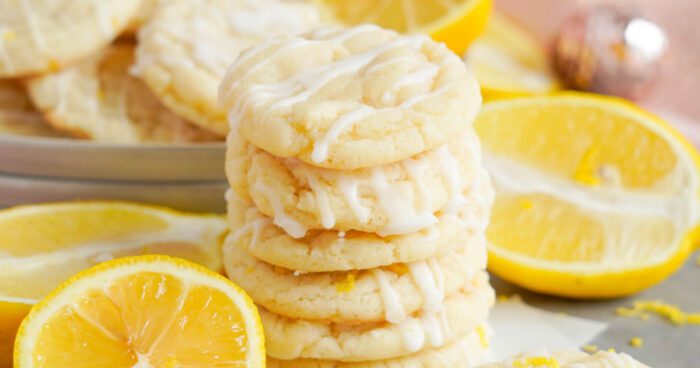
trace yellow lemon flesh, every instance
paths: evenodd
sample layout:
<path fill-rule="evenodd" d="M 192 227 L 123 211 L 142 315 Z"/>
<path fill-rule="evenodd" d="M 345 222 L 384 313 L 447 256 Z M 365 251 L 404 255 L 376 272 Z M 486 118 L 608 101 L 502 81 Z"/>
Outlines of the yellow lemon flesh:
<path fill-rule="evenodd" d="M 77 274 L 60 286 L 33 308 L 20 327 L 15 347 L 15 368 L 37 367 L 70 368 L 86 366 L 105 367 L 265 367 L 264 341 L 262 327 L 256 307 L 242 290 L 226 278 L 201 266 L 180 259 L 163 256 L 146 255 L 109 261 Z"/>
<path fill-rule="evenodd" d="M 485 30 L 470 46 L 465 56 L 465 61 L 481 86 L 485 100 L 489 100 L 527 95 L 550 93 L 560 88 L 556 77 L 551 69 L 546 52 L 542 46 L 525 30 L 502 15 L 496 13 L 491 16 Z"/>
<path fill-rule="evenodd" d="M 474 125 L 483 142 L 485 162 L 498 192 L 487 234 L 489 242 L 489 269 L 500 277 L 535 291 L 563 296 L 585 298 L 614 297 L 632 294 L 663 280 L 681 265 L 693 247 L 693 229 L 698 225 L 698 197 L 700 190 L 697 152 L 665 122 L 627 102 L 614 98 L 575 93 L 568 93 L 550 96 L 513 98 L 486 104 Z"/>
<path fill-rule="evenodd" d="M 220 242 L 228 228 L 225 221 L 221 216 L 184 214 L 164 208 L 117 202 L 77 202 L 19 207 L 0 211 L 0 367 L 10 366 L 11 362 L 11 349 L 17 327 L 32 305 L 44 297 L 59 284 L 76 273 L 103 261 L 123 256 L 145 254 L 165 254 L 181 257 L 199 263 L 217 271 L 222 269 Z"/>
<path fill-rule="evenodd" d="M 470 43 L 483 31 L 493 6 L 493 0 L 356 0 L 352 1 L 338 0 L 316 0 L 337 19 L 346 24 L 353 25 L 368 23 L 372 23 L 404 33 L 423 33 L 431 35 L 436 41 L 443 42 L 455 53 L 462 55 Z"/>

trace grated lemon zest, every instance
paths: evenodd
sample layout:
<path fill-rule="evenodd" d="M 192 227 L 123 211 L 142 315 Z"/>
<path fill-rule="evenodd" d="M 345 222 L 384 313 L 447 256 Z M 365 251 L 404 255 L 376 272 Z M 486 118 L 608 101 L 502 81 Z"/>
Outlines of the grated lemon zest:
<path fill-rule="evenodd" d="M 630 346 L 635 347 L 642 347 L 644 342 L 643 343 L 643 339 L 639 337 L 632 337 L 629 342 Z"/>
<path fill-rule="evenodd" d="M 523 358 L 513 362 L 512 366 L 515 368 L 560 368 L 559 362 L 555 358 L 551 357 L 538 356 L 532 357 Z"/>
<path fill-rule="evenodd" d="M 354 273 L 348 273 L 345 280 L 339 282 L 335 284 L 336 291 L 339 293 L 346 293 L 351 291 L 355 286 L 355 281 L 356 277 Z"/>
<path fill-rule="evenodd" d="M 521 198 L 519 201 L 519 203 L 520 207 L 527 210 L 532 208 L 534 205 L 533 201 L 527 198 Z"/>
<path fill-rule="evenodd" d="M 16 39 L 17 35 L 14 31 L 10 30 L 6 30 L 3 34 L 3 37 L 5 41 L 13 41 Z"/>
<path fill-rule="evenodd" d="M 481 326 L 477 327 L 476 331 L 478 335 L 480 343 L 483 348 L 488 348 L 489 346 L 489 341 L 486 330 L 485 330 L 484 326 Z"/>
<path fill-rule="evenodd" d="M 672 323 L 679 326 L 686 325 L 700 325 L 700 313 L 686 313 L 677 306 L 668 304 L 661 301 L 635 301 L 632 308 L 621 307 L 616 310 L 616 314 L 619 316 L 628 317 L 636 317 L 646 321 L 649 318 L 649 314 L 652 313 L 666 319 Z"/>
<path fill-rule="evenodd" d="M 600 349 L 599 348 L 597 345 L 587 344 L 589 345 L 584 345 L 582 346 L 582 350 L 588 353 L 592 353 L 591 354 L 596 352 Z"/>
<path fill-rule="evenodd" d="M 385 267 L 385 269 L 394 273 L 398 275 L 402 275 L 408 272 L 408 268 L 405 264 L 401 263 L 396 263 L 398 264 L 393 264 Z"/>

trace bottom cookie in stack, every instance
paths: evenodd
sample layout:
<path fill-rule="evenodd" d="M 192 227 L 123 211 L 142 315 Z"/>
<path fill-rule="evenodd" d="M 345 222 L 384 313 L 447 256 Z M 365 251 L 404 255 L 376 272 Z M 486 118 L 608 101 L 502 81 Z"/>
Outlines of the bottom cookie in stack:
<path fill-rule="evenodd" d="M 463 336 L 451 343 L 436 349 L 428 349 L 409 355 L 390 359 L 358 362 L 344 362 L 325 360 L 304 359 L 290 360 L 280 360 L 268 357 L 268 368 L 398 368 L 410 367 L 433 368 L 471 367 L 478 366 L 486 360 L 488 355 L 488 339 L 487 335 L 488 325 L 481 325 L 475 331 Z"/>

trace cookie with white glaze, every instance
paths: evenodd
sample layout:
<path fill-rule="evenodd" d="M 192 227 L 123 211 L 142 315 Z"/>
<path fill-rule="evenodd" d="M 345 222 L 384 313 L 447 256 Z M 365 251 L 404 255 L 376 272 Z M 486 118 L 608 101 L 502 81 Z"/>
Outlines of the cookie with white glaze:
<path fill-rule="evenodd" d="M 256 146 L 276 156 L 299 159 L 313 166 L 346 170 L 389 164 L 441 146 L 467 129 L 472 122 L 481 104 L 479 87 L 459 57 L 440 44 L 423 35 L 402 35 L 370 24 L 346 29 L 320 29 L 295 37 L 269 41 L 244 52 L 229 69 L 220 87 L 220 100 L 229 115 L 229 124 L 240 127 L 242 136 Z"/>
<path fill-rule="evenodd" d="M 109 44 L 125 29 L 140 7 L 142 0 L 77 0 L 67 1 L 45 0 L 0 0 L 0 78 L 16 77 L 55 71 L 97 52 Z"/>
<path fill-rule="evenodd" d="M 60 71 L 29 79 L 27 84 L 30 97 L 49 123 L 56 129 L 67 132 L 75 136 L 105 143 L 175 143 L 215 141 L 218 137 L 193 125 L 174 114 L 159 102 L 142 81 L 130 75 L 128 71 L 134 60 L 134 46 L 129 43 L 118 43 L 89 58 Z"/>
<path fill-rule="evenodd" d="M 323 21 L 317 6 L 301 1 L 277 0 L 172 0 L 162 3 L 141 28 L 138 34 L 137 64 L 134 70 L 146 83 L 164 104 L 181 116 L 223 137 L 228 131 L 225 112 L 217 102 L 218 86 L 227 69 L 240 52 L 263 41 L 276 37 L 293 35 L 320 26 Z"/>
<path fill-rule="evenodd" d="M 479 140 L 472 128 L 468 128 L 462 135 L 439 147 L 392 164 L 352 170 L 338 170 L 315 167 L 295 158 L 282 158 L 276 157 L 238 137 L 235 132 L 231 132 L 228 139 L 226 170 L 231 186 L 244 196 L 249 196 L 261 212 L 269 217 L 277 219 L 284 217 L 302 229 L 332 229 L 342 231 L 352 230 L 376 233 L 383 236 L 413 233 L 437 223 L 438 213 L 455 214 L 468 202 L 467 196 L 481 197 L 482 207 L 488 209 L 489 193 L 476 190 L 478 180 L 485 180 L 479 175 L 485 175 L 481 166 L 481 152 Z M 476 207 L 474 211 L 485 212 Z"/>

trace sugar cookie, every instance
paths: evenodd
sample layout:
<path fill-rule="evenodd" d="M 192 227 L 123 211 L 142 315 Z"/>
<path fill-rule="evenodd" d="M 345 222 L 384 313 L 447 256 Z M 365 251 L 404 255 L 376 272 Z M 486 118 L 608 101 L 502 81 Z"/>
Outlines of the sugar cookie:
<path fill-rule="evenodd" d="M 244 141 L 241 148 L 236 142 L 235 133 L 231 133 L 228 140 L 227 161 L 227 175 L 233 188 L 247 187 L 247 192 L 263 214 L 273 218 L 285 216 L 307 229 L 333 229 L 343 231 L 354 230 L 377 233 L 382 236 L 413 233 L 437 222 L 436 212 L 456 213 L 466 201 L 465 194 L 476 196 L 483 194 L 471 190 L 481 169 L 481 152 L 478 138 L 472 129 L 468 128 L 461 136 L 442 146 L 396 163 L 376 167 L 344 171 L 314 167 L 297 159 L 278 158 Z"/>
<path fill-rule="evenodd" d="M 228 131 L 225 112 L 217 103 L 217 88 L 226 70 L 242 50 L 274 37 L 292 35 L 319 26 L 322 22 L 318 7 L 301 1 L 263 0 L 174 0 L 163 3 L 138 33 L 137 64 L 135 70 L 166 106 L 185 118 L 223 137 Z"/>
<path fill-rule="evenodd" d="M 488 358 L 488 350 L 478 332 L 472 332 L 451 343 L 437 349 L 427 349 L 411 355 L 384 360 L 356 362 L 343 362 L 306 359 L 290 360 L 279 360 L 272 358 L 268 358 L 268 368 L 398 368 L 402 367 L 423 368 L 450 368 L 461 367 L 468 368 L 480 366 Z"/>
<path fill-rule="evenodd" d="M 254 302 L 272 312 L 293 318 L 312 320 L 327 320 L 344 323 L 373 322 L 381 321 L 391 314 L 409 314 L 440 301 L 442 297 L 448 296 L 469 285 L 479 283 L 485 276 L 479 272 L 486 267 L 486 250 L 482 247 L 470 247 L 462 246 L 435 259 L 362 271 L 315 273 L 296 272 L 264 263 L 251 256 L 241 247 L 227 240 L 224 246 L 224 262 L 228 277 L 248 292 Z M 388 287 L 399 305 L 394 308 L 386 305 L 383 298 Z"/>
<path fill-rule="evenodd" d="M 202 130 L 183 120 L 166 109 L 153 95 L 140 80 L 128 74 L 128 69 L 133 61 L 133 45 L 121 42 L 92 57 L 61 71 L 29 79 L 28 88 L 31 97 L 38 109 L 42 111 L 49 123 L 58 129 L 99 142 L 112 143 L 166 142 L 187 142 L 210 141 L 217 139 L 215 135 Z"/>
<path fill-rule="evenodd" d="M 51 128 L 40 114 L 36 111 L 26 93 L 25 89 L 17 82 L 13 80 L 0 80 L 0 134 L 45 137 L 65 137 L 65 135 Z"/>
<path fill-rule="evenodd" d="M 141 0 L 92 0 L 70 1 L 42 0 L 0 0 L 0 78 L 21 76 L 58 70 L 103 48 L 116 38 L 132 19 L 141 5 Z"/>
<path fill-rule="evenodd" d="M 353 231 L 341 232 L 328 230 L 310 231 L 302 238 L 296 239 L 287 234 L 283 229 L 273 224 L 273 220 L 261 214 L 249 200 L 244 200 L 232 190 L 227 193 L 229 223 L 232 230 L 229 240 L 244 248 L 253 256 L 267 263 L 292 270 L 315 272 L 340 271 L 367 269 L 401 263 L 425 260 L 452 249 L 459 244 L 485 247 L 485 237 L 483 232 L 489 220 L 489 208 L 494 195 L 488 176 L 484 170 L 480 169 L 485 179 L 478 182 L 479 186 L 475 188 L 475 193 L 484 193 L 479 197 L 467 195 L 467 204 L 457 215 L 442 214 L 437 217 L 437 223 L 414 233 L 384 237 L 371 233 Z"/>
<path fill-rule="evenodd" d="M 467 129 L 472 122 L 481 104 L 480 89 L 462 61 L 443 44 L 438 44 L 425 35 L 402 35 L 370 24 L 347 29 L 322 29 L 291 38 L 273 40 L 250 49 L 243 53 L 229 69 L 220 87 L 220 101 L 229 113 L 229 124 L 240 127 L 242 136 L 254 145 L 276 156 L 288 158 L 296 158 L 315 166 L 345 170 L 389 164 L 438 147 Z"/>
<path fill-rule="evenodd" d="M 425 349 L 436 348 L 450 343 L 469 333 L 473 332 L 486 321 L 489 309 L 493 302 L 493 290 L 486 284 L 482 284 L 478 289 L 465 293 L 459 293 L 447 298 L 439 312 L 433 313 L 420 313 L 411 316 L 399 323 L 382 322 L 374 324 L 344 325 L 322 322 L 289 319 L 261 309 L 261 319 L 265 330 L 267 355 L 276 359 L 291 360 L 303 358 L 349 362 L 388 359 L 409 355 Z"/>

